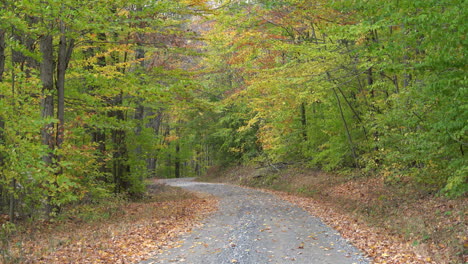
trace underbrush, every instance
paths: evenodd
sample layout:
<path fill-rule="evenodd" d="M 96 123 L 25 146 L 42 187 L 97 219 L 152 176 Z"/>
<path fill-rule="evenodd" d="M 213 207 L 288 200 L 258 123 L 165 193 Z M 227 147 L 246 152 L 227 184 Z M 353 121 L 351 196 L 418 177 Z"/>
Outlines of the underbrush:
<path fill-rule="evenodd" d="M 98 203 L 88 204 L 79 204 L 65 210 L 55 218 L 46 221 L 22 222 L 16 224 L 4 223 L 0 233 L 0 238 L 2 245 L 0 263 L 131 263 L 148 257 L 150 253 L 158 250 L 163 246 L 169 245 L 172 238 L 180 232 L 191 228 L 199 217 L 215 209 L 215 201 L 211 198 L 199 196 L 179 188 L 156 184 L 150 184 L 148 194 L 137 201 L 131 201 L 119 196 L 109 198 Z"/>
<path fill-rule="evenodd" d="M 272 168 L 237 167 L 224 170 L 217 168 L 212 169 L 202 180 L 227 182 L 252 187 L 281 191 L 300 196 L 314 199 L 314 201 L 343 214 L 349 215 L 357 221 L 361 221 L 370 227 L 379 229 L 383 233 L 410 246 L 416 254 L 432 260 L 427 263 L 466 263 L 468 254 L 467 249 L 467 197 L 452 199 L 438 196 L 422 188 L 408 180 L 398 184 L 385 182 L 382 177 L 376 177 L 362 176 L 357 173 L 349 173 L 341 175 L 326 173 L 316 170 L 300 168 L 288 168 L 280 170 Z"/>

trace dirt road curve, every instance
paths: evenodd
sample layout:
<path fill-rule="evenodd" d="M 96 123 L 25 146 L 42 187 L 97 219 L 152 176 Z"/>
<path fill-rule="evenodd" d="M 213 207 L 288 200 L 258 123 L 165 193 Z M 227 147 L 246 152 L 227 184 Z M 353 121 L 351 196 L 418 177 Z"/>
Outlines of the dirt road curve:
<path fill-rule="evenodd" d="M 170 185 L 182 187 L 192 191 L 208 193 L 217 196 L 220 200 L 220 210 L 204 221 L 204 226 L 181 238 L 180 247 L 170 249 L 140 264 L 158 263 L 221 264 L 235 263 L 244 264 L 285 264 L 289 263 L 300 264 L 336 264 L 369 263 L 358 250 L 349 244 L 333 230 L 303 210 L 272 195 L 258 191 L 229 185 L 192 182 L 192 179 L 172 179 L 165 182 Z"/>

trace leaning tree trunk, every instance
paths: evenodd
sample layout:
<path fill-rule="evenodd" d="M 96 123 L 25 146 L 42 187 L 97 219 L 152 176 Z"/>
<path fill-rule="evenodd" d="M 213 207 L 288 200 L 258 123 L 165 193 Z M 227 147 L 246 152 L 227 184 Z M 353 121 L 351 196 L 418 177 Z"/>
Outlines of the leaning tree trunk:
<path fill-rule="evenodd" d="M 353 157 L 353 161 L 356 167 L 359 167 L 357 156 L 355 148 L 350 131 L 347 123 L 339 97 L 335 87 L 334 88 L 333 86 L 332 91 L 335 96 L 340 114 L 345 130 L 345 131 L 350 148 Z M 331 76 L 329 72 L 327 72 L 327 77 L 329 81 L 331 80 Z"/>
<path fill-rule="evenodd" d="M 354 143 L 353 143 L 349 128 L 345 118 L 339 97 L 336 91 L 336 89 L 332 88 L 333 92 L 336 98 L 340 114 L 345 130 L 348 141 L 352 154 L 354 162 L 356 167 L 358 167 L 357 159 L 357 155 L 355 149 Z"/>

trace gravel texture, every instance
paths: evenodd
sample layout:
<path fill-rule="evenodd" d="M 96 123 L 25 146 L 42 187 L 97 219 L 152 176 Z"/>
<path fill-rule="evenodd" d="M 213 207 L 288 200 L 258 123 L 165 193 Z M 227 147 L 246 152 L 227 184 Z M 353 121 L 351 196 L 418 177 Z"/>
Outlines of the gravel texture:
<path fill-rule="evenodd" d="M 182 237 L 177 247 L 169 249 L 140 264 L 159 263 L 222 264 L 229 263 L 252 264 L 266 264 L 270 263 L 283 264 L 291 263 L 300 264 L 334 264 L 371 263 L 361 253 L 344 239 L 335 231 L 305 211 L 290 203 L 282 200 L 273 195 L 259 191 L 230 185 L 194 182 L 192 178 L 165 180 L 166 184 L 181 187 L 193 191 L 211 194 L 219 198 L 219 211 L 204 220 L 203 226 Z"/>

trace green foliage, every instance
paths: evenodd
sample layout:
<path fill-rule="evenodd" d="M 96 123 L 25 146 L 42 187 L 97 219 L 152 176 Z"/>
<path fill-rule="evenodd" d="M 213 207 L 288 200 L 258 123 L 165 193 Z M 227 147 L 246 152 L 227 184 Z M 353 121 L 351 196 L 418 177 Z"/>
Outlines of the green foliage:
<path fill-rule="evenodd" d="M 395 2 L 375 1 L 337 1 L 318 3 L 300 1 L 262 1 L 255 4 L 231 5 L 228 13 L 219 13 L 211 30 L 206 36 L 211 57 L 203 63 L 214 72 L 203 76 L 202 81 L 210 91 L 217 91 L 223 95 L 217 98 L 221 105 L 230 107 L 210 128 L 222 153 L 230 162 L 273 161 L 302 161 L 311 166 L 331 171 L 357 167 L 368 173 L 377 173 L 386 178 L 386 182 L 403 184 L 409 180 L 430 192 L 439 192 L 452 196 L 464 195 L 467 191 L 466 178 L 467 111 L 465 66 L 466 58 L 466 2 L 457 0 L 437 1 L 399 1 Z M 230 154 L 226 150 L 238 150 Z M 305 111 L 301 110 L 301 105 L 305 105 Z"/>
<path fill-rule="evenodd" d="M 257 141 L 257 126 L 248 126 L 247 123 L 249 116 L 248 110 L 245 105 L 242 105 L 237 108 L 237 106 L 228 106 L 226 110 L 221 113 L 217 125 L 217 130 L 210 137 L 210 142 L 218 146 L 219 146 L 220 155 L 219 153 L 220 162 L 224 165 L 235 162 L 247 162 L 253 159 L 259 155 L 260 151 Z"/>
<path fill-rule="evenodd" d="M 189 80 L 191 75 L 181 68 L 181 61 L 197 54 L 191 48 L 187 48 L 185 38 L 194 35 L 184 29 L 185 19 L 191 14 L 184 1 L 155 1 L 151 2 L 133 1 L 3 1 L 0 5 L 0 34 L 5 34 L 5 44 L 0 46 L 2 69 L 0 81 L 0 214 L 9 214 L 13 221 L 17 218 L 36 217 L 51 213 L 55 214 L 69 205 L 84 202 L 94 202 L 111 197 L 115 193 L 124 193 L 131 196 L 140 197 L 145 191 L 144 179 L 155 175 L 159 163 L 174 145 L 167 140 L 175 132 L 171 127 L 177 118 L 175 114 L 192 95 L 195 84 Z M 59 49 L 64 43 L 70 55 L 64 75 L 65 99 L 59 97 L 55 89 L 45 87 L 45 76 L 53 79 L 58 91 L 59 63 L 67 56 Z M 44 70 L 44 50 L 40 43 L 46 36 L 52 38 L 52 54 L 56 62 L 50 73 Z M 188 163 L 192 158 L 191 143 L 188 138 L 181 140 L 180 163 Z M 64 116 L 60 117 L 59 105 L 62 101 Z M 52 103 L 45 102 L 48 95 L 54 99 Z M 52 108 L 53 114 L 44 112 L 47 107 Z M 45 145 L 45 134 L 50 136 Z M 165 124 L 168 134 L 162 129 Z M 165 115 L 167 111 L 175 116 Z"/>
<path fill-rule="evenodd" d="M 235 1 L 211 12 L 202 1 L 117 1 L 3 1 L 0 10 L 0 32 L 5 40 L 0 49 L 2 75 L 0 79 L 0 213 L 18 217 L 41 215 L 46 208 L 58 208 L 85 200 L 99 200 L 119 192 L 138 197 L 145 191 L 144 179 L 151 176 L 172 177 L 199 175 L 214 164 L 297 162 L 326 170 L 361 169 L 365 172 L 381 174 L 390 185 L 411 182 L 430 192 L 454 196 L 464 195 L 468 189 L 466 155 L 468 116 L 466 66 L 466 1 L 457 0 L 429 1 L 311 1 L 302 0 L 245 2 Z M 59 69 L 53 65 L 51 74 L 44 69 L 46 52 L 40 44 L 47 36 L 52 38 L 52 59 L 58 62 L 67 57 L 60 49 L 64 45 L 70 57 L 63 73 L 65 97 L 58 97 Z M 46 79 L 56 80 L 56 87 L 47 87 Z M 59 114 L 57 103 L 63 103 L 64 117 Z M 206 10 L 205 19 L 195 13 Z M 54 109 L 46 113 L 47 106 Z"/>

